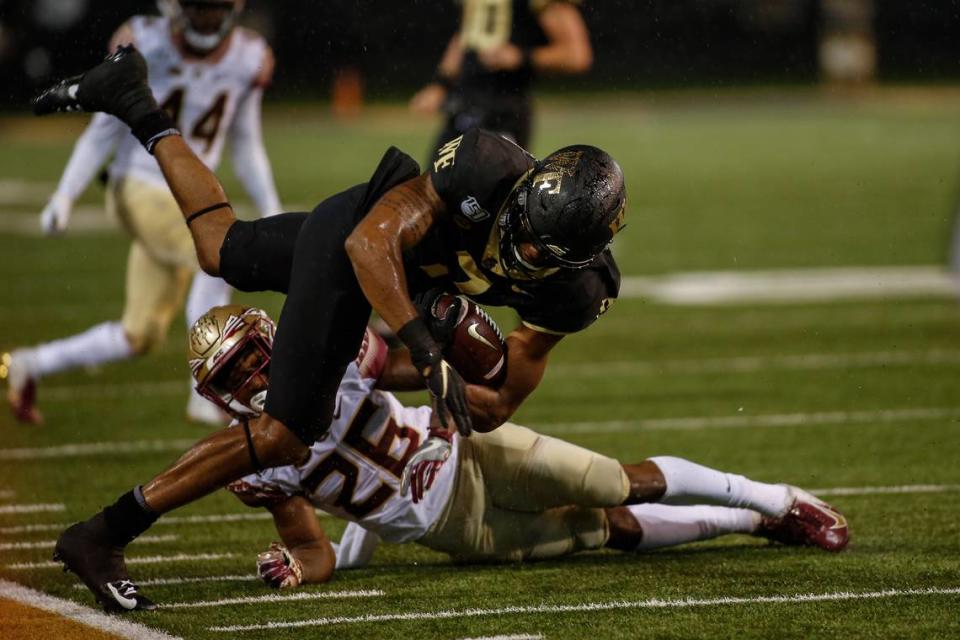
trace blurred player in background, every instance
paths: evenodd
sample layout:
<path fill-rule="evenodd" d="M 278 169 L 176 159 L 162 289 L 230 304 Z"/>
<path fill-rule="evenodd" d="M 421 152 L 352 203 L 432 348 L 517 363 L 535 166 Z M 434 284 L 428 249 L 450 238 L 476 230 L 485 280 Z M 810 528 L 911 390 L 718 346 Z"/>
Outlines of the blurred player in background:
<path fill-rule="evenodd" d="M 269 585 L 280 588 L 327 581 L 336 568 L 355 568 L 367 564 L 381 537 L 391 543 L 417 542 L 461 561 L 515 561 L 551 558 L 603 547 L 627 551 L 644 551 L 737 533 L 760 536 L 839 552 L 849 540 L 845 517 L 828 505 L 796 487 L 760 483 L 673 457 L 657 457 L 629 465 L 509 422 L 494 431 L 456 440 L 450 462 L 439 469 L 429 492 L 423 478 L 414 477 L 409 491 L 401 473 L 419 443 L 428 437 L 431 407 L 405 407 L 386 389 L 407 390 L 424 386 L 405 349 L 388 351 L 385 342 L 368 328 L 360 351 L 340 384 L 334 420 L 326 437 L 313 444 L 309 458 L 301 465 L 272 468 L 231 483 L 227 488 L 249 506 L 269 509 L 283 543 L 275 543 L 258 557 L 258 574 Z M 190 334 L 189 361 L 200 391 L 243 421 L 259 414 L 268 388 L 274 324 L 262 310 L 234 305 L 212 309 L 195 324 Z M 351 521 L 335 553 L 316 517 L 314 507 Z"/>
<path fill-rule="evenodd" d="M 528 148 L 532 129 L 531 86 L 537 74 L 545 72 L 575 74 L 587 72 L 593 62 L 588 32 L 575 0 L 461 0 L 463 8 L 460 30 L 451 38 L 432 81 L 412 98 L 410 106 L 415 112 L 431 114 L 444 109 L 447 119 L 436 146 L 461 134 L 474 127 L 488 129 L 509 137 L 521 147 Z"/>
<path fill-rule="evenodd" d="M 121 321 L 104 322 L 74 336 L 7 354 L 9 402 L 18 421 L 38 423 L 43 420 L 34 403 L 38 378 L 82 366 L 91 366 L 145 354 L 161 342 L 194 277 L 185 309 L 188 328 L 208 307 L 228 302 L 231 288 L 222 280 L 199 271 L 191 236 L 157 163 L 129 133 L 129 127 L 114 117 L 102 113 L 96 114 L 77 143 L 54 195 L 40 216 L 43 228 L 50 235 L 66 230 L 73 204 L 110 156 L 107 208 L 120 222 L 132 239 L 127 265 L 125 305 Z M 111 40 L 110 49 L 133 42 L 147 59 L 151 88 L 165 110 L 169 112 L 193 151 L 213 171 L 219 165 L 225 143 L 229 141 L 234 169 L 263 217 L 282 210 L 261 134 L 261 105 L 263 90 L 271 81 L 274 62 L 271 49 L 259 34 L 235 25 L 243 4 L 242 0 L 160 0 L 163 17 L 136 16 L 120 27 Z M 219 409 L 191 391 L 186 415 L 192 420 L 215 424 L 224 423 Z"/>

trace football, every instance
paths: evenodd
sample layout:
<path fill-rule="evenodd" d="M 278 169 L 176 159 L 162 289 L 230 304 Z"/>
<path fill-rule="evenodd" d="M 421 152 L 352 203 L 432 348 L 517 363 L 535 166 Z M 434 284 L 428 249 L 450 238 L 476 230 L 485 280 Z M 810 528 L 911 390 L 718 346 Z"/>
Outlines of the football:
<path fill-rule="evenodd" d="M 444 357 L 460 374 L 466 382 L 495 388 L 500 386 L 506 377 L 506 365 L 507 345 L 499 328 L 493 320 L 480 306 L 464 297 L 460 297 L 462 304 L 453 331 L 452 337 L 444 352 Z M 449 294 L 442 294 L 436 298 L 431 307 L 431 312 L 437 320 L 444 320 L 457 297 Z"/>

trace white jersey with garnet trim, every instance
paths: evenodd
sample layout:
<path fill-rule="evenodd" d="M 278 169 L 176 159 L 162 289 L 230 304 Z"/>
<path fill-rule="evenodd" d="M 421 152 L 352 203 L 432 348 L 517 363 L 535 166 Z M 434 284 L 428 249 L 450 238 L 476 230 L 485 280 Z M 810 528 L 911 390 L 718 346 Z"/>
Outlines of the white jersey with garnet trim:
<path fill-rule="evenodd" d="M 216 60 L 185 60 L 172 40 L 170 23 L 167 18 L 136 16 L 128 24 L 133 43 L 147 60 L 150 86 L 159 104 L 170 111 L 184 139 L 208 168 L 215 170 L 220 162 L 227 130 L 232 124 L 239 104 L 249 92 L 261 86 L 264 78 L 269 76 L 272 57 L 269 47 L 261 36 L 247 29 L 234 28 L 225 53 Z M 135 138 L 129 135 L 123 137 L 110 170 L 112 178 L 130 175 L 160 185 L 166 184 L 154 158 L 147 153 Z"/>
<path fill-rule="evenodd" d="M 375 333 L 368 329 L 358 359 L 349 366 L 339 387 L 333 421 L 327 433 L 312 446 L 309 461 L 303 465 L 280 467 L 249 475 L 227 487 L 250 504 L 266 504 L 294 495 L 303 495 L 317 507 L 339 517 L 356 522 L 390 542 L 401 543 L 418 539 L 425 535 L 444 510 L 449 499 L 456 471 L 457 445 L 455 441 L 451 458 L 441 469 L 433 487 L 426 493 L 423 501 L 414 504 L 410 496 L 399 496 L 400 477 L 407 461 L 427 435 L 431 412 L 430 406 L 405 408 L 392 394 L 376 390 L 375 385 L 383 370 L 387 347 Z"/>

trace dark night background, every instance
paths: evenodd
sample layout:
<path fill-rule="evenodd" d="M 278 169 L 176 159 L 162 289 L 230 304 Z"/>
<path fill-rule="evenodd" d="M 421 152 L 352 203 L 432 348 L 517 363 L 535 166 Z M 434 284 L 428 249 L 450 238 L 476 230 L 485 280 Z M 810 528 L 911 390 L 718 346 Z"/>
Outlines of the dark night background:
<path fill-rule="evenodd" d="M 815 0 L 586 0 L 583 9 L 597 57 L 588 77 L 547 81 L 555 89 L 636 89 L 685 86 L 721 86 L 766 83 L 814 83 L 818 79 L 817 40 L 820 24 L 820 4 Z M 458 19 L 459 7 L 451 0 L 273 0 L 250 0 L 244 21 L 256 26 L 274 46 L 279 61 L 273 97 L 313 98 L 326 96 L 335 67 L 356 63 L 362 69 L 368 96 L 375 98 L 404 97 L 429 78 Z M 0 0 L 0 107 L 17 110 L 36 88 L 50 79 L 81 70 L 100 57 L 109 35 L 129 14 L 156 12 L 155 2 L 140 0 Z M 876 0 L 873 26 L 878 49 L 878 74 L 880 81 L 942 82 L 960 79 L 960 0 Z"/>

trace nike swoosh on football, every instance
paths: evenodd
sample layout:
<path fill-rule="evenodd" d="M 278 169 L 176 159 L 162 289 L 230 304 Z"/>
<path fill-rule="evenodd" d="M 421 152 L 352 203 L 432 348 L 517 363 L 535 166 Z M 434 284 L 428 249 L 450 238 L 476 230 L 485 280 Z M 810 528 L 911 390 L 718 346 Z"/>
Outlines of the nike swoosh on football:
<path fill-rule="evenodd" d="M 124 609 L 131 610 L 135 609 L 137 605 L 137 600 L 135 599 L 128 598 L 120 594 L 113 584 L 107 583 L 106 585 L 111 594 L 118 604 L 124 608 Z"/>
<path fill-rule="evenodd" d="M 477 331 L 477 327 L 479 326 L 479 322 L 474 322 L 468 327 L 467 331 L 470 336 L 475 339 L 486 345 L 491 349 L 496 350 L 497 348 Z"/>

